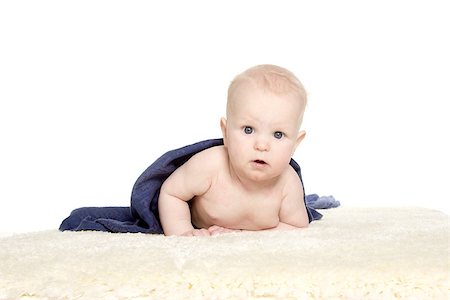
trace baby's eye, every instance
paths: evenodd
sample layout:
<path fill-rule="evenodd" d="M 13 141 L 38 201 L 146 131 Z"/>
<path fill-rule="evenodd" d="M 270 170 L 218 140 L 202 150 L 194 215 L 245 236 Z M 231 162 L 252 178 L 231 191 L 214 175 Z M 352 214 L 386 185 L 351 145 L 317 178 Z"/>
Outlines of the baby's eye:
<path fill-rule="evenodd" d="M 274 137 L 277 139 L 281 139 L 284 135 L 282 132 L 278 131 L 277 130 L 274 134 Z"/>
<path fill-rule="evenodd" d="M 247 134 L 252 134 L 254 130 L 253 129 L 253 128 L 249 126 L 245 126 L 243 129 L 244 133 Z"/>

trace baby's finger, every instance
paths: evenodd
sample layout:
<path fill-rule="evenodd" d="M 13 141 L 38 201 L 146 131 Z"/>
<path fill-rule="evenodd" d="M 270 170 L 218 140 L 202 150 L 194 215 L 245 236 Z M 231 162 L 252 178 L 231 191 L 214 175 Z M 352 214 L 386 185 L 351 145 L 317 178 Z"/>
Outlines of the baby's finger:
<path fill-rule="evenodd" d="M 216 231 L 220 229 L 221 228 L 223 228 L 217 225 L 213 225 L 209 227 L 208 230 L 210 232 Z"/>
<path fill-rule="evenodd" d="M 215 235 L 228 233 L 233 232 L 233 230 L 223 227 L 218 226 L 217 228 L 214 228 L 212 232 L 210 230 L 211 234 L 211 235 Z"/>
<path fill-rule="evenodd" d="M 208 228 L 208 232 L 212 235 L 216 235 L 221 233 L 223 231 L 223 227 L 217 226 L 218 225 L 214 225 Z"/>
<path fill-rule="evenodd" d="M 193 236 L 194 235 L 192 230 L 185 232 L 182 234 L 180 235 L 183 236 Z"/>
<path fill-rule="evenodd" d="M 211 235 L 209 231 L 205 229 L 197 229 L 199 230 L 194 230 L 193 233 L 194 236 L 209 236 Z"/>

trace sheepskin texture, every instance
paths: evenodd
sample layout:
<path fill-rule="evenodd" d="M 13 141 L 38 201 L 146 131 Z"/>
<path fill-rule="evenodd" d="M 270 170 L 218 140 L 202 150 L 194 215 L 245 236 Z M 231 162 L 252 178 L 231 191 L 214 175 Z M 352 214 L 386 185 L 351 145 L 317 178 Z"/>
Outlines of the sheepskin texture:
<path fill-rule="evenodd" d="M 419 208 L 342 208 L 320 211 L 325 215 L 321 221 L 313 222 L 308 228 L 291 231 L 251 232 L 230 233 L 211 237 L 166 237 L 162 235 L 136 234 L 122 234 L 99 232 L 69 232 L 49 231 L 21 234 L 0 238 L 0 299 L 365 299 L 449 299 L 449 216 L 437 211 Z"/>

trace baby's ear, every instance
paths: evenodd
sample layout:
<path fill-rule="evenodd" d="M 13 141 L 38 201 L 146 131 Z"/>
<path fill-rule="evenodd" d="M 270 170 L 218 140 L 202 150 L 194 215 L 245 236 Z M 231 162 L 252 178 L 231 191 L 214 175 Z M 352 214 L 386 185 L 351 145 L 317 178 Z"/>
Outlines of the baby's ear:
<path fill-rule="evenodd" d="M 297 137 L 295 145 L 295 150 L 304 138 L 306 134 L 307 133 L 303 130 L 301 130 L 300 132 L 299 130 Z"/>
<path fill-rule="evenodd" d="M 222 132 L 224 143 L 225 147 L 227 144 L 227 135 L 226 130 L 227 122 L 226 118 L 222 117 L 220 121 L 220 125 Z"/>

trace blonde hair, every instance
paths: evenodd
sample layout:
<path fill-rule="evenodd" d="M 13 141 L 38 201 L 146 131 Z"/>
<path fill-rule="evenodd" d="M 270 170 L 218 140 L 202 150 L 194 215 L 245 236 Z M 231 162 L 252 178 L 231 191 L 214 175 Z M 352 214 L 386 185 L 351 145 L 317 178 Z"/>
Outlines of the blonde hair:
<path fill-rule="evenodd" d="M 255 86 L 264 90 L 279 95 L 292 94 L 297 94 L 302 108 L 300 119 L 301 121 L 307 102 L 307 97 L 306 92 L 302 84 L 293 73 L 286 69 L 275 65 L 265 64 L 261 65 L 258 65 L 248 69 L 235 77 L 229 86 L 228 90 L 227 107 L 227 114 L 229 113 L 231 100 L 234 96 L 240 85 L 246 82 L 252 82 Z"/>

